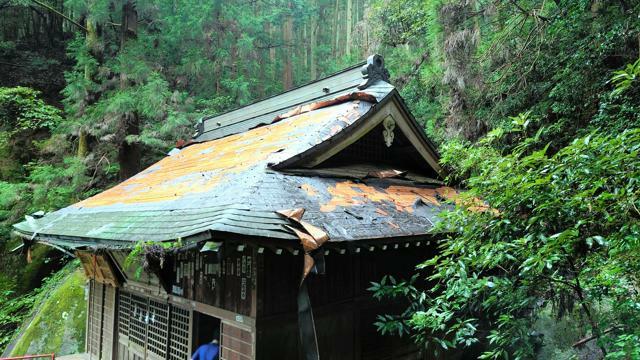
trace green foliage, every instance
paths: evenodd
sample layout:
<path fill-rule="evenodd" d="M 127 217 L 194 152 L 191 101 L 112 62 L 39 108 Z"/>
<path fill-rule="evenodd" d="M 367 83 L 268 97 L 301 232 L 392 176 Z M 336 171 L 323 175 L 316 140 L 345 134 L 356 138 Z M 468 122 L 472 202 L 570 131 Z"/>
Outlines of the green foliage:
<path fill-rule="evenodd" d="M 37 149 L 34 141 L 46 135 L 62 121 L 61 110 L 46 104 L 39 97 L 39 92 L 30 88 L 20 87 L 10 88 L 0 87 L 0 180 L 12 180 L 24 174 L 20 165 L 32 160 L 37 154 Z"/>
<path fill-rule="evenodd" d="M 31 354 L 54 353 L 61 356 L 80 353 L 84 351 L 85 330 L 86 322 L 86 303 L 84 295 L 86 277 L 75 261 L 67 268 L 56 274 L 55 279 L 48 280 L 44 286 L 47 290 L 39 290 L 40 294 L 36 306 L 35 313 L 29 324 L 20 335 L 11 353 L 13 357 L 25 354 Z"/>
<path fill-rule="evenodd" d="M 411 304 L 401 315 L 380 315 L 375 325 L 385 334 L 410 335 L 433 349 L 469 348 L 484 351 L 483 358 L 529 358 L 551 344 L 564 348 L 544 350 L 544 354 L 575 354 L 570 344 L 584 336 L 598 335 L 598 344 L 612 359 L 637 357 L 637 314 L 638 165 L 637 156 L 640 101 L 638 46 L 640 3 L 632 1 L 540 0 L 498 1 L 436 0 L 353 1 L 355 18 L 347 25 L 344 1 L 144 1 L 136 1 L 136 34 L 122 32 L 123 3 L 69 0 L 56 4 L 63 13 L 95 31 L 75 34 L 45 13 L 43 26 L 26 1 L 10 2 L 0 17 L 8 27 L 0 31 L 3 83 L 46 83 L 47 100 L 58 100 L 48 83 L 64 74 L 63 113 L 42 101 L 36 91 L 26 88 L 0 88 L 0 233 L 5 251 L 18 242 L 9 239 L 10 225 L 33 211 L 58 209 L 113 184 L 131 145 L 138 147 L 142 167 L 163 156 L 178 138 L 189 139 L 196 118 L 215 114 L 282 90 L 289 74 L 297 84 L 337 70 L 374 52 L 383 53 L 394 82 L 429 136 L 442 146 L 444 163 L 451 171 L 450 182 L 470 189 L 457 210 L 444 216 L 444 227 L 452 236 L 441 243 L 441 254 L 422 265 L 422 273 L 434 287 L 424 288 L 418 276 L 406 281 L 386 277 L 371 287 L 376 297 L 405 297 Z M 45 260 L 21 268 L 13 257 L 2 258 L 1 290 L 6 288 L 7 315 L 29 306 L 29 297 L 18 297 L 36 283 Z M 132 266 L 152 268 L 162 264 L 165 247 L 143 243 L 128 256 Z M 536 333 L 553 334 L 552 330 L 540 326 L 552 316 L 560 317 L 572 335 L 544 341 Z M 67 49 L 68 63 L 35 49 L 45 43 Z M 19 319 L 6 318 L 5 335 L 11 332 Z M 23 290 L 11 284 L 29 278 Z M 346 28 L 353 30 L 350 44 L 346 40 Z"/>
<path fill-rule="evenodd" d="M 604 97 L 609 93 L 606 85 L 613 71 L 638 58 L 637 46 L 631 45 L 631 39 L 636 38 L 639 30 L 638 24 L 627 15 L 638 11 L 638 4 L 628 8 L 624 4 L 601 2 L 590 5 L 586 2 L 574 1 L 547 2 L 541 1 L 520 2 L 521 8 L 510 6 L 494 10 L 498 19 L 505 21 L 506 26 L 485 26 L 489 36 L 479 50 L 479 57 L 486 60 L 480 69 L 486 82 L 469 99 L 476 115 L 492 127 L 500 126 L 506 116 L 528 111 L 540 120 L 540 124 L 548 127 L 546 142 L 554 141 L 553 148 L 568 144 L 577 136 L 583 135 L 595 120 Z M 620 129 L 634 126 L 634 122 L 627 121 Z"/>
<path fill-rule="evenodd" d="M 640 346 L 637 344 L 640 344 L 640 337 L 636 334 L 623 334 L 615 338 L 613 342 L 612 350 L 607 356 L 608 359 L 640 359 Z"/>
<path fill-rule="evenodd" d="M 63 304 L 69 304 L 69 300 L 74 303 L 79 301 L 80 305 L 84 305 L 81 282 L 65 283 L 64 280 L 69 276 L 74 274 L 78 268 L 79 263 L 76 261 L 71 263 L 62 270 L 51 277 L 43 280 L 42 286 L 18 297 L 13 296 L 13 290 L 6 288 L 0 294 L 0 349 L 4 349 L 17 333 L 20 326 L 28 319 L 34 316 L 34 312 L 39 304 L 43 303 L 53 292 L 64 292 L 64 294 L 58 294 L 56 306 Z M 39 312 L 40 318 L 44 318 L 48 316 L 59 316 L 62 314 L 51 311 L 43 313 Z M 81 320 L 75 320 L 81 325 L 77 329 L 82 332 L 84 325 L 84 315 Z M 64 289 L 68 290 L 70 285 L 75 287 L 75 293 L 69 293 Z M 61 301 L 60 295 L 63 295 L 65 301 Z M 77 339 L 83 340 L 83 336 L 79 336 Z M 52 305 L 48 305 L 49 309 L 44 310 L 51 310 Z M 63 331 L 56 333 L 61 336 Z M 58 288 L 61 283 L 63 286 Z M 84 347 L 78 347 L 79 350 Z M 77 292 L 79 287 L 80 293 Z"/>
<path fill-rule="evenodd" d="M 421 21 L 426 18 L 429 7 L 422 1 L 395 1 L 391 2 L 378 2 L 373 4 L 373 11 L 375 11 L 377 20 L 384 25 L 374 30 L 378 39 L 392 47 L 410 42 L 417 37 L 421 37 L 430 30 L 428 21 Z"/>
<path fill-rule="evenodd" d="M 636 16 L 640 9 L 637 2 L 569 1 L 530 0 L 514 2 L 491 2 L 452 0 L 435 0 L 419 2 L 398 0 L 389 2 L 374 2 L 374 24 L 380 34 L 381 49 L 395 79 L 400 81 L 402 94 L 429 135 L 439 143 L 454 137 L 475 140 L 493 128 L 502 126 L 507 116 L 528 112 L 547 128 L 546 141 L 553 141 L 552 150 L 569 143 L 588 126 L 615 127 L 621 130 L 638 125 L 638 93 L 633 90 L 626 100 L 617 97 L 618 89 L 611 95 L 606 86 L 612 71 L 618 71 L 614 85 L 619 82 L 620 86 L 634 81 L 634 65 L 623 66 L 638 59 L 637 39 L 640 29 Z M 403 19 L 408 19 L 409 25 L 403 25 Z"/>
<path fill-rule="evenodd" d="M 0 144 L 0 232 L 3 248 L 9 245 L 10 226 L 26 214 L 41 210 L 51 210 L 60 208 L 79 198 L 87 189 L 88 179 L 85 175 L 85 165 L 80 159 L 71 158 L 59 159 L 55 156 L 49 156 L 47 160 L 44 155 L 51 152 L 47 149 L 51 147 L 58 151 L 64 150 L 60 143 L 49 137 L 63 122 L 61 111 L 40 99 L 37 90 L 21 87 L 14 88 L 0 88 L 0 136 L 3 140 Z M 20 269 L 7 269 L 8 273 L 13 274 Z"/>
<path fill-rule="evenodd" d="M 30 88 L 22 87 L 8 88 L 4 87 L 0 87 L 0 127 L 3 131 L 7 131 L 12 135 L 22 131 L 44 129 L 52 129 L 62 120 L 60 110 L 52 106 L 45 104 L 44 101 L 38 98 L 39 92 Z"/>
<path fill-rule="evenodd" d="M 629 64 L 622 70 L 614 72 L 614 75 L 611 80 L 615 87 L 612 93 L 613 96 L 619 95 L 623 93 L 629 89 L 634 83 L 640 75 L 640 59 L 631 64 Z"/>
<path fill-rule="evenodd" d="M 24 215 L 42 210 L 47 211 L 56 210 L 78 200 L 90 191 L 90 180 L 86 175 L 86 164 L 80 159 L 63 155 L 68 148 L 64 137 L 50 137 L 51 133 L 59 130 L 59 126 L 64 123 L 61 111 L 40 99 L 37 91 L 22 87 L 15 88 L 0 88 L 0 135 L 3 140 L 0 145 L 0 248 L 7 252 L 22 242 L 11 237 L 11 225 L 23 219 Z M 0 283 L 1 301 L 5 305 L 0 311 L 0 347 L 4 347 L 14 331 L 29 312 L 37 296 L 41 292 L 32 289 L 40 287 L 43 278 L 62 267 L 66 261 L 48 247 L 36 247 L 33 251 L 33 261 L 27 265 L 22 254 L 5 254 L 0 260 L 0 266 L 3 270 Z"/>
<path fill-rule="evenodd" d="M 636 340 L 640 334 L 640 296 L 637 291 L 640 265 L 640 128 L 628 123 L 623 131 L 615 125 L 606 129 L 596 128 L 551 152 L 552 143 L 546 142 L 547 136 L 558 130 L 555 124 L 545 125 L 544 120 L 527 112 L 511 117 L 475 144 L 453 139 L 443 146 L 442 163 L 451 170 L 451 178 L 469 189 L 461 198 L 455 211 L 443 213 L 439 230 L 450 234 L 439 243 L 439 254 L 418 266 L 432 286 L 418 290 L 410 283 L 375 284 L 371 289 L 377 297 L 405 297 L 412 305 L 399 316 L 382 316 L 378 325 L 380 330 L 396 329 L 409 333 L 436 352 L 453 348 L 482 348 L 482 359 L 514 358 L 521 359 L 532 358 L 551 343 L 560 346 L 554 353 L 576 356 L 581 346 L 571 347 L 571 343 L 589 336 L 607 358 L 635 358 L 640 350 Z M 539 320 L 549 316 L 550 311 L 559 319 L 570 319 L 572 339 L 559 341 L 554 337 L 544 339 L 545 332 L 558 336 L 552 329 L 541 327 Z M 615 90 L 603 92 L 602 101 L 627 101 L 635 99 L 637 88 L 633 82 L 624 92 Z M 599 115 L 601 119 L 617 119 L 616 112 L 610 109 L 609 116 Z M 616 72 L 613 79 L 619 79 L 620 72 Z M 547 355 L 554 350 L 544 349 Z"/>
<path fill-rule="evenodd" d="M 125 259 L 124 265 L 125 269 L 130 270 L 133 268 L 136 278 L 140 278 L 144 270 L 150 273 L 158 271 L 164 266 L 164 262 L 167 254 L 183 246 L 181 237 L 175 241 L 163 242 L 141 241 L 137 242 L 135 246 L 130 251 Z"/>
<path fill-rule="evenodd" d="M 80 199 L 87 190 L 88 178 L 84 175 L 85 167 L 81 160 L 73 157 L 68 157 L 59 165 L 30 163 L 24 167 L 30 174 L 21 182 L 0 182 L 0 194 L 2 194 L 2 201 L 0 201 L 0 219 L 5 220 L 5 226 L 9 226 L 26 214 L 42 210 L 47 211 L 58 209 Z"/>
<path fill-rule="evenodd" d="M 410 298 L 414 300 L 408 308 L 400 315 L 392 315 L 386 314 L 377 316 L 377 320 L 374 324 L 383 335 L 396 335 L 400 336 L 407 335 L 411 333 L 410 329 L 405 320 L 422 308 L 424 298 L 421 298 L 421 293 L 414 285 L 419 275 L 415 275 L 408 281 L 398 281 L 392 276 L 384 276 L 380 282 L 372 282 L 370 287 L 366 290 L 373 292 L 375 298 L 380 300 L 386 297 L 401 297 Z"/>
<path fill-rule="evenodd" d="M 529 358 L 533 356 L 537 339 L 529 335 L 536 319 L 547 305 L 553 307 L 559 317 L 576 312 L 586 320 L 583 325 L 576 324 L 576 339 L 591 334 L 602 334 L 598 342 L 604 348 L 612 347 L 617 336 L 638 336 L 640 316 L 637 276 L 640 262 L 640 211 L 640 130 L 633 129 L 614 136 L 597 130 L 550 155 L 543 149 L 526 154 L 517 150 L 504 155 L 483 145 L 480 149 L 456 144 L 444 151 L 444 162 L 471 174 L 468 180 L 469 191 L 464 195 L 466 204 L 475 204 L 479 195 L 490 205 L 490 209 L 478 211 L 477 206 L 460 206 L 456 211 L 445 214 L 444 225 L 454 233 L 440 243 L 440 253 L 419 266 L 429 271 L 427 277 L 435 285 L 429 289 L 409 294 L 414 304 L 420 304 L 422 309 L 403 319 L 405 325 L 420 334 L 427 334 L 424 341 L 444 348 L 465 347 L 480 340 L 486 340 L 486 348 L 482 358 Z M 396 295 L 387 288 L 377 295 Z M 606 328 L 615 328 L 611 333 L 603 334 Z"/>
<path fill-rule="evenodd" d="M 48 211 L 56 210 L 82 198 L 89 182 L 88 178 L 85 174 L 85 166 L 81 159 L 74 157 L 65 157 L 61 164 L 52 165 L 48 164 L 33 164 L 28 167 L 30 172 L 27 179 L 31 185 L 31 194 L 22 194 L 30 196 L 29 200 L 31 204 L 29 210 L 34 212 L 39 210 Z"/>
<path fill-rule="evenodd" d="M 442 85 L 442 79 L 444 75 L 442 43 L 443 37 L 442 23 L 439 18 L 439 11 L 444 2 L 440 0 L 432 1 L 373 1 L 372 6 L 372 27 L 380 44 L 379 52 L 385 56 L 385 64 L 389 69 L 395 84 L 400 86 L 401 94 L 412 110 L 412 113 L 423 126 L 431 139 L 439 143 L 444 140 L 444 133 L 441 126 L 445 119 L 447 98 L 446 90 Z M 398 79 L 404 83 L 398 84 Z M 421 64 L 416 68 L 416 63 Z"/>

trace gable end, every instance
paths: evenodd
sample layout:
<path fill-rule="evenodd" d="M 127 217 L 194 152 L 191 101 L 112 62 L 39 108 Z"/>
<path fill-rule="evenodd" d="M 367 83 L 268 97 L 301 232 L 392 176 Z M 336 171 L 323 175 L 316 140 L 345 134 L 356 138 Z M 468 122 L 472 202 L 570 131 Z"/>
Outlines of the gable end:
<path fill-rule="evenodd" d="M 431 170 L 432 174 L 440 178 L 444 177 L 444 172 L 439 163 L 439 157 L 433 145 L 407 110 L 396 90 L 394 91 L 348 128 L 342 131 L 300 154 L 275 164 L 271 164 L 271 168 L 279 170 L 295 168 L 315 168 L 341 157 L 346 158 L 344 153 L 351 150 L 355 147 L 363 148 L 363 142 L 376 138 L 381 144 L 373 144 L 380 149 L 376 152 L 385 151 L 391 152 L 393 147 L 402 140 L 405 146 L 404 153 L 408 156 L 413 155 L 417 161 L 421 161 L 423 166 Z M 380 160 L 381 158 L 365 154 L 360 150 L 359 161 L 372 163 Z M 396 161 L 397 164 L 403 161 Z"/>

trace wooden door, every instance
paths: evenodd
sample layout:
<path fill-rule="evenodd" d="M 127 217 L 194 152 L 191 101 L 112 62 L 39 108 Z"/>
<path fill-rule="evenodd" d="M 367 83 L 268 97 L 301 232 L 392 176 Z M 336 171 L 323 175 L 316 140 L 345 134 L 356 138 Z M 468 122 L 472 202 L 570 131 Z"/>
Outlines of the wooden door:
<path fill-rule="evenodd" d="M 101 358 L 103 360 L 110 360 L 114 359 L 115 327 L 115 323 L 116 293 L 116 289 L 109 285 L 103 285 L 103 289 L 102 326 L 102 335 Z"/>
<path fill-rule="evenodd" d="M 90 360 L 100 360 L 101 355 L 102 335 L 102 326 L 104 285 L 99 283 L 94 280 L 89 280 L 89 287 L 88 310 L 88 318 L 86 340 L 87 352 Z"/>
<path fill-rule="evenodd" d="M 120 291 L 118 298 L 118 360 L 189 360 L 191 356 L 192 311 L 172 305 L 165 301 L 137 294 Z"/>
<path fill-rule="evenodd" d="M 86 339 L 86 348 L 90 360 L 112 360 L 114 357 L 114 341 L 116 289 L 109 285 L 99 283 L 94 280 L 89 280 L 88 317 Z"/>

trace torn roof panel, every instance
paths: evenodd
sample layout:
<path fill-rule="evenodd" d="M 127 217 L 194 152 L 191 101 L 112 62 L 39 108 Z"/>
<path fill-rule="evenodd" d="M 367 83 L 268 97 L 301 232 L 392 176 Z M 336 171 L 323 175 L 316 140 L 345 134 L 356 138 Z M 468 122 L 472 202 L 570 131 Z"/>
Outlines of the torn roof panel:
<path fill-rule="evenodd" d="M 358 181 L 334 178 L 284 175 L 278 174 L 282 178 L 272 178 L 271 181 L 286 184 L 286 188 L 295 189 L 289 197 L 297 199 L 296 207 L 302 207 L 306 209 L 303 219 L 325 230 L 332 241 L 341 241 L 408 236 L 428 233 L 439 220 L 439 214 L 443 211 L 452 209 L 459 193 L 455 189 L 440 185 L 419 185 L 409 181 L 390 181 L 386 179 L 363 179 Z"/>

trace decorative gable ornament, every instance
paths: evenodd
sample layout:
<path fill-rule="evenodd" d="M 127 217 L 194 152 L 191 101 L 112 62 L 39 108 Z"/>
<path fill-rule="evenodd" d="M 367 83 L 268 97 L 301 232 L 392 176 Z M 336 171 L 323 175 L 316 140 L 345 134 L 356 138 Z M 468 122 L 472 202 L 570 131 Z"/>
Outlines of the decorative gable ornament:
<path fill-rule="evenodd" d="M 382 56 L 376 54 L 368 57 L 366 64 L 362 66 L 361 70 L 364 80 L 357 88 L 361 90 L 365 89 L 377 81 L 380 80 L 387 82 L 389 82 L 390 75 L 388 71 L 384 66 L 384 60 Z"/>
<path fill-rule="evenodd" d="M 394 120 L 390 115 L 383 120 L 383 125 L 384 129 L 383 132 L 383 136 L 386 146 L 390 148 L 393 143 L 394 137 L 394 132 L 396 125 Z"/>

